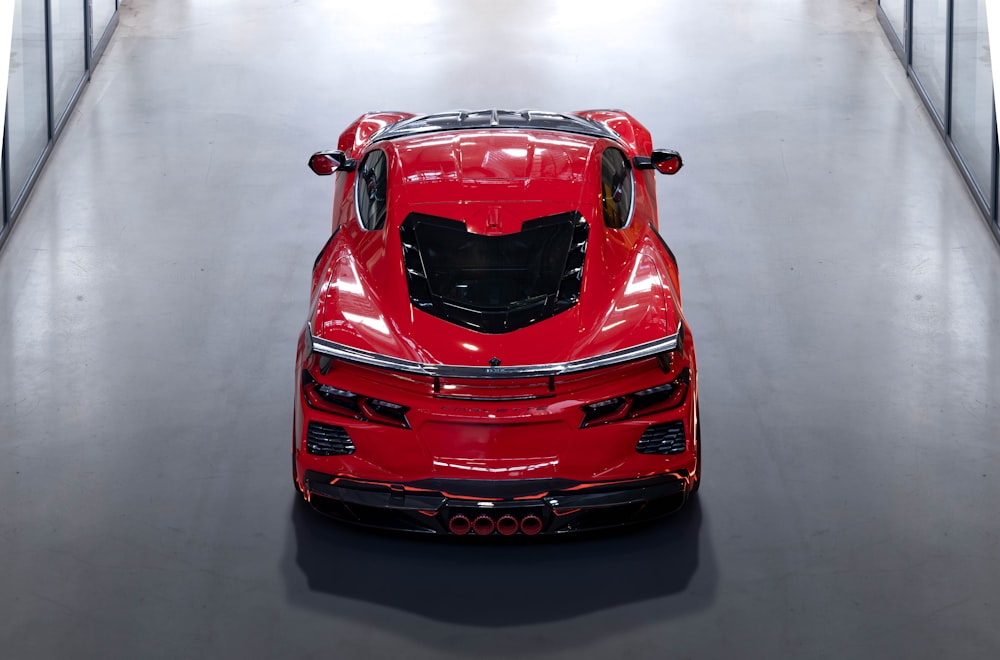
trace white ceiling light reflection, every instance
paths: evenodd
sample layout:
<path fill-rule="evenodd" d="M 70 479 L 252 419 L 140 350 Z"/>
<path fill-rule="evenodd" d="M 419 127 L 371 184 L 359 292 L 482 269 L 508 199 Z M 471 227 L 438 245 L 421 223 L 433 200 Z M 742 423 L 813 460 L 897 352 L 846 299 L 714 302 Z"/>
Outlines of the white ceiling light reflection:
<path fill-rule="evenodd" d="M 601 329 L 601 332 L 606 332 L 622 325 L 626 323 L 625 319 L 608 324 Z"/>
<path fill-rule="evenodd" d="M 366 327 L 387 336 L 390 334 L 388 326 L 381 317 L 375 318 L 365 316 L 344 311 L 343 316 L 346 320 L 354 324 Z"/>
<path fill-rule="evenodd" d="M 630 295 L 640 293 L 647 293 L 651 291 L 656 287 L 663 287 L 663 282 L 658 271 L 650 261 L 640 256 L 636 261 L 625 288 L 625 294 Z"/>

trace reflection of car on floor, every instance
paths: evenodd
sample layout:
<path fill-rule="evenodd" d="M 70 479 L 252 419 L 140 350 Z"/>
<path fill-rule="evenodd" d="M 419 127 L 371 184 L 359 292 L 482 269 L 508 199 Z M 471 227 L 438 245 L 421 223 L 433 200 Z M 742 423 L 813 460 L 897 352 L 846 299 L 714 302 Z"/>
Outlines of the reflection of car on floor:
<path fill-rule="evenodd" d="M 557 533 L 614 526 L 671 512 L 698 488 L 701 468 L 695 350 L 683 317 L 676 261 L 658 231 L 654 172 L 674 174 L 683 164 L 677 152 L 653 149 L 648 131 L 625 112 L 600 110 L 567 114 L 487 110 L 417 116 L 407 113 L 364 114 L 341 134 L 337 151 L 317 152 L 308 163 L 317 174 L 335 174 L 332 235 L 315 261 L 309 317 L 298 346 L 292 451 L 295 484 L 315 509 L 347 521 L 399 530 L 464 535 Z"/>

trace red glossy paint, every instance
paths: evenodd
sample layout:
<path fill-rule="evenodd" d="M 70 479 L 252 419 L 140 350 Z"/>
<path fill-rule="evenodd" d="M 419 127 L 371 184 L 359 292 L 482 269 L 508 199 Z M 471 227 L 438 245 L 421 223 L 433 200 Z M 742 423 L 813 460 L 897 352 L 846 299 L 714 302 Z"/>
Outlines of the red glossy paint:
<path fill-rule="evenodd" d="M 631 157 L 649 157 L 653 145 L 648 130 L 626 113 L 615 110 L 573 113 L 611 130 L 616 135 L 598 136 L 542 129 L 485 127 L 435 131 L 379 140 L 379 130 L 415 116 L 406 112 L 363 115 L 342 133 L 337 147 L 360 163 L 371 150 L 382 149 L 388 162 L 386 220 L 383 228 L 367 231 L 358 220 L 354 197 L 356 171 L 336 172 L 332 238 L 322 250 L 313 273 L 308 325 L 298 343 L 293 446 L 296 484 L 313 503 L 320 498 L 306 473 L 323 475 L 324 484 L 341 479 L 367 482 L 397 498 L 425 480 L 456 480 L 456 491 L 475 492 L 475 483 L 548 479 L 576 491 L 626 485 L 640 478 L 677 478 L 682 499 L 697 487 L 699 461 L 697 372 L 693 340 L 683 317 L 677 266 L 659 235 L 654 170 L 633 168 L 634 205 L 629 225 L 619 229 L 606 227 L 602 211 L 601 158 L 605 149 L 616 148 Z M 590 228 L 578 302 L 570 309 L 530 325 L 503 334 L 484 334 L 417 309 L 410 301 L 399 228 L 410 212 L 463 220 L 470 233 L 498 236 L 520 232 L 524 221 L 570 211 L 580 212 Z M 494 357 L 505 367 L 555 364 L 593 358 L 669 337 L 683 325 L 682 345 L 663 360 L 653 357 L 579 373 L 534 378 L 439 378 L 331 359 L 311 351 L 312 337 L 380 355 L 427 365 L 487 366 Z M 559 507 L 540 495 L 519 498 L 516 502 L 550 512 L 514 509 L 493 515 L 471 510 L 453 511 L 449 499 L 428 531 L 462 533 L 467 520 L 480 535 L 499 525 L 505 534 L 513 533 L 512 515 L 525 533 L 573 530 L 550 522 Z M 584 406 L 619 397 L 626 397 L 676 381 L 684 374 L 689 378 L 674 407 L 652 406 L 633 414 L 633 407 L 583 427 Z M 367 407 L 311 406 L 304 398 L 303 372 L 315 383 L 405 408 L 405 425 L 389 423 Z M 305 449 L 309 422 L 344 428 L 356 448 L 350 455 L 318 456 Z M 684 425 L 684 451 L 667 455 L 638 453 L 636 444 L 650 426 L 680 422 Z M 336 516 L 373 525 L 365 507 L 349 505 Z M 510 496 L 495 499 L 514 504 Z"/>

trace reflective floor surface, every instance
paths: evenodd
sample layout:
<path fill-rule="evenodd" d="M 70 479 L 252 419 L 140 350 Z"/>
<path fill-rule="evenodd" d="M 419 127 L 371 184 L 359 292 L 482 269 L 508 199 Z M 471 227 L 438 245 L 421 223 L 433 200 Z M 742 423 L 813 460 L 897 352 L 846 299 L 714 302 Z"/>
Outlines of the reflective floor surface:
<path fill-rule="evenodd" d="M 314 0 L 127 0 L 116 33 L 0 256 L 0 652 L 3 658 L 463 658 L 1000 658 L 1000 252 L 874 17 L 875 3 L 861 0 L 584 3 L 399 1 L 378 5 Z M 698 342 L 706 464 L 699 501 L 659 525 L 593 538 L 510 544 L 449 543 L 362 532 L 321 519 L 295 501 L 288 456 L 295 340 L 305 317 L 310 267 L 329 230 L 331 184 L 306 170 L 308 154 L 334 145 L 341 128 L 367 109 L 431 110 L 492 107 L 555 109 L 624 107 L 649 125 L 658 146 L 680 149 L 687 165 L 677 177 L 660 179 L 661 226 L 680 261 L 687 315 Z"/>

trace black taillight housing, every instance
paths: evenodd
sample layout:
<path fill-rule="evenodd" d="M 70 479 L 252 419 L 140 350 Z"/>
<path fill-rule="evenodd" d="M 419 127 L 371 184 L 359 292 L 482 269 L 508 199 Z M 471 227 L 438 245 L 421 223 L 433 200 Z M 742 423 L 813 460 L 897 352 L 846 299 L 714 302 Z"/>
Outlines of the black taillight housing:
<path fill-rule="evenodd" d="M 407 406 L 372 397 L 368 397 L 354 392 L 318 382 L 307 369 L 303 369 L 301 391 L 306 404 L 311 408 L 329 413 L 348 416 L 358 420 L 383 424 L 410 429 L 406 414 L 410 410 Z"/>
<path fill-rule="evenodd" d="M 584 416 L 580 428 L 637 417 L 674 408 L 684 404 L 690 383 L 690 370 L 685 367 L 673 381 L 628 394 L 581 406 Z"/>
<path fill-rule="evenodd" d="M 624 397 L 616 397 L 604 400 L 583 406 L 584 418 L 581 428 L 602 422 L 612 421 L 623 417 L 627 414 L 629 407 L 629 401 Z"/>
<path fill-rule="evenodd" d="M 675 407 L 684 402 L 690 381 L 690 370 L 685 367 L 674 381 L 633 393 L 631 411 L 633 416 L 654 412 Z"/>

